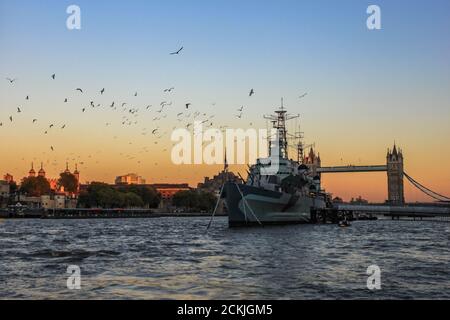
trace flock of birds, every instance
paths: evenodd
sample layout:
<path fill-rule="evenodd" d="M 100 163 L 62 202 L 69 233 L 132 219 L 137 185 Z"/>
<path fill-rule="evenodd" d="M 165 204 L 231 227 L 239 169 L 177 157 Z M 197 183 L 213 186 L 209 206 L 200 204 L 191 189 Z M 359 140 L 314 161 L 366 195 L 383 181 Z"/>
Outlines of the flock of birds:
<path fill-rule="evenodd" d="M 214 126 L 215 114 L 193 110 L 194 106 L 192 102 L 184 102 L 184 111 L 179 110 L 175 115 L 175 111 L 168 111 L 174 108 L 174 103 L 168 99 L 159 103 L 155 108 L 151 103 L 143 107 L 135 107 L 134 103 L 113 101 L 109 104 L 105 105 L 98 103 L 92 97 L 89 99 L 89 105 L 81 107 L 81 113 L 86 113 L 91 109 L 96 109 L 107 108 L 112 111 L 121 112 L 122 116 L 119 124 L 123 126 L 135 126 L 139 125 L 142 114 L 154 110 L 155 113 L 151 123 L 154 127 L 149 129 L 146 126 L 141 129 L 141 135 L 152 135 L 155 139 L 154 144 L 156 145 L 168 134 L 167 127 L 158 123 L 170 115 L 174 115 L 175 121 L 179 122 L 179 125 L 172 128 L 175 129 L 182 127 L 192 131 L 194 121 L 200 121 L 202 125 L 208 128 Z M 56 123 L 49 123 L 42 128 L 44 136 L 49 134 L 51 130 L 63 130 L 69 126 L 65 123 L 57 125 Z M 141 162 L 136 155 L 126 153 L 119 153 L 128 160 L 136 160 L 139 165 Z M 245 107 L 243 106 L 236 110 L 235 118 L 239 119 L 243 119 L 244 111 Z M 169 99 L 171 94 L 175 92 L 175 86 L 161 90 Z M 16 109 L 17 117 L 25 112 L 26 108 L 19 106 Z M 86 92 L 80 87 L 73 89 L 77 94 L 85 96 Z M 12 87 L 18 80 L 18 79 L 7 77 L 6 79 Z M 68 160 L 73 160 L 82 165 L 86 162 L 82 159 L 76 157 Z M 40 121 L 38 118 L 32 117 L 31 125 L 38 125 Z M 107 91 L 105 87 L 98 91 L 99 96 L 105 96 Z M 139 153 L 146 153 L 151 152 L 147 146 L 140 149 Z M 174 52 L 169 55 L 178 55 L 183 51 L 184 47 Z M 255 95 L 255 91 L 253 88 L 249 90 L 248 96 L 251 97 Z M 55 73 L 50 76 L 51 81 L 57 81 L 57 76 Z M 12 113 L 9 117 L 9 122 L 12 123 L 16 120 Z M 53 152 L 57 149 L 51 144 L 48 149 Z M 230 126 L 222 125 L 217 128 L 224 130 Z M 63 101 L 65 104 L 69 103 L 69 97 L 65 97 Z M 110 121 L 104 124 L 108 127 L 114 124 Z M 25 100 L 30 102 L 30 95 L 26 95 Z M 0 121 L 0 127 L 5 126 L 4 122 Z M 135 97 L 139 96 L 137 90 L 133 95 Z M 112 139 L 119 139 L 115 135 Z M 210 104 L 213 108 L 216 103 Z M 167 147 L 162 150 L 167 152 Z M 92 154 L 87 157 L 92 159 Z M 133 141 L 127 144 L 132 145 Z M 306 93 L 300 97 L 304 97 Z"/>

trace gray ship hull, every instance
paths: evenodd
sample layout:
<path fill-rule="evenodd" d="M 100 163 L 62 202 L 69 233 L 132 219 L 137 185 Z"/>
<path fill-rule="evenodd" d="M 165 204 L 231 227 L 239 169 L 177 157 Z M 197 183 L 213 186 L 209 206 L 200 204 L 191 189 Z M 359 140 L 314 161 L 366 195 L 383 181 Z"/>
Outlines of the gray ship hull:
<path fill-rule="evenodd" d="M 229 218 L 229 226 L 234 227 L 258 225 L 273 225 L 292 224 L 311 223 L 311 208 L 325 206 L 324 202 L 311 197 L 292 195 L 287 193 L 267 190 L 260 188 L 242 184 L 226 183 L 223 196 L 227 206 Z"/>

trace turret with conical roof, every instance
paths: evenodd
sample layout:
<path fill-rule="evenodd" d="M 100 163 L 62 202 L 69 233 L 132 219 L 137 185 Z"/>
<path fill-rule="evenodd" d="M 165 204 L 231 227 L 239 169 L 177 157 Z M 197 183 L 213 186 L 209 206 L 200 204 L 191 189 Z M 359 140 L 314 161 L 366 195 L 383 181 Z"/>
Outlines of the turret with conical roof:
<path fill-rule="evenodd" d="M 75 164 L 75 170 L 73 174 L 76 178 L 79 183 L 79 181 L 80 172 L 78 170 L 77 164 Z"/>
<path fill-rule="evenodd" d="M 43 168 L 43 164 L 41 161 L 41 167 L 39 171 L 38 172 L 38 176 L 45 177 L 46 173 L 44 169 Z"/>
<path fill-rule="evenodd" d="M 31 163 L 31 168 L 29 172 L 29 177 L 35 177 L 36 175 L 36 173 L 34 169 L 34 163 Z"/>
<path fill-rule="evenodd" d="M 64 172 L 64 173 L 69 174 L 71 173 L 68 166 L 68 162 L 66 162 L 66 168 Z"/>

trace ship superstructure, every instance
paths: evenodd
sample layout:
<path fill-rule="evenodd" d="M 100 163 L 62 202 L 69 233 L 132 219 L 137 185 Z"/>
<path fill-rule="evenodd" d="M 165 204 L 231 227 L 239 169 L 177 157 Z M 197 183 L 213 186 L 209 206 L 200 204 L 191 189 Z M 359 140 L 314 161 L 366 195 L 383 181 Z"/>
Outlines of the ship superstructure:
<path fill-rule="evenodd" d="M 311 212 L 315 210 L 325 208 L 328 201 L 327 194 L 321 189 L 320 178 L 305 161 L 303 153 L 304 145 L 302 141 L 302 134 L 297 134 L 298 142 L 296 146 L 297 152 L 297 160 L 290 159 L 288 153 L 289 146 L 288 141 L 288 133 L 286 127 L 286 122 L 299 117 L 296 115 L 289 115 L 282 105 L 274 114 L 264 117 L 272 122 L 274 136 L 270 137 L 269 146 L 269 157 L 257 159 L 256 163 L 249 167 L 247 180 L 241 184 L 229 182 L 225 184 L 222 197 L 225 199 L 228 210 L 230 227 L 241 226 L 298 223 L 307 223 L 311 221 Z"/>

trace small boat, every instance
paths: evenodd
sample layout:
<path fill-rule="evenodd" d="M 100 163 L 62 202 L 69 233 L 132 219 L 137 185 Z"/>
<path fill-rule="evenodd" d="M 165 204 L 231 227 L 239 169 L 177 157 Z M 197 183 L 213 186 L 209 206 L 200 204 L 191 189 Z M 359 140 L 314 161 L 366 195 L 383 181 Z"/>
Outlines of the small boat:
<path fill-rule="evenodd" d="M 339 222 L 338 225 L 340 227 L 350 227 L 351 225 L 347 220 L 343 220 Z"/>

